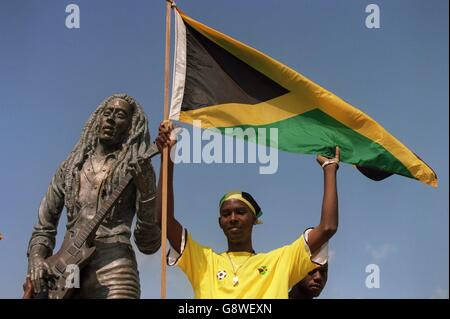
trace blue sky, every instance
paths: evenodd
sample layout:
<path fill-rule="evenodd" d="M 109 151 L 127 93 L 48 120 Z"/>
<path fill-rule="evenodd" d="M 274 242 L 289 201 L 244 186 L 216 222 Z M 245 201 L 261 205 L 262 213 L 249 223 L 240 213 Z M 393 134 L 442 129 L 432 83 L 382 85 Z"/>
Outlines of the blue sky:
<path fill-rule="evenodd" d="M 341 165 L 338 178 L 340 217 L 340 228 L 330 244 L 331 254 L 328 283 L 321 298 L 449 298 L 449 251 L 448 142 L 449 125 L 448 62 L 448 1 L 330 1 L 268 0 L 260 1 L 178 0 L 178 5 L 191 17 L 256 48 L 298 71 L 367 113 L 427 162 L 438 173 L 439 189 L 397 175 L 379 183 L 368 180 L 349 165 Z M 0 4 L 0 65 L 1 199 L 0 232 L 4 237 L 0 244 L 0 298 L 19 298 L 27 265 L 26 250 L 32 227 L 36 223 L 39 203 L 55 170 L 74 145 L 88 116 L 104 98 L 116 92 L 128 92 L 142 104 L 150 118 L 150 132 L 154 138 L 163 113 L 164 1 L 135 0 L 131 1 L 81 0 L 72 1 L 80 7 L 81 29 L 67 29 L 65 25 L 67 1 L 2 0 Z M 292 242 L 306 228 L 319 222 L 322 194 L 322 173 L 313 156 L 279 153 L 279 169 L 275 175 L 259 175 L 256 164 L 181 164 L 176 167 L 175 178 L 176 215 L 198 241 L 222 252 L 227 243 L 217 223 L 217 203 L 222 194 L 231 189 L 241 188 L 253 194 L 264 210 L 264 223 L 254 229 L 254 246 L 257 251 L 267 251 Z M 159 298 L 160 254 L 148 256 L 137 253 L 142 287 L 142 298 Z M 168 270 L 168 298 L 192 298 L 193 294 L 188 281 L 176 267 Z M 365 7 L 372 2 L 380 6 L 381 29 L 367 29 Z M 366 289 L 366 266 L 373 263 L 380 267 L 380 289 Z M 58 243 L 62 237 L 66 221 L 64 216 L 60 222 Z M 159 159 L 154 159 L 154 167 L 159 170 Z"/>

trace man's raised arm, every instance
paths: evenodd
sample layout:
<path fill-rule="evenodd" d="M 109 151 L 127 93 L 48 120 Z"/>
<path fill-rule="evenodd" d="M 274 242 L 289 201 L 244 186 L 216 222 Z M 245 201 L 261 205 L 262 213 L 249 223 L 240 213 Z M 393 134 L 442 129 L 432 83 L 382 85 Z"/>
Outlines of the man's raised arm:
<path fill-rule="evenodd" d="M 174 207 L 173 184 L 173 176 L 174 164 L 169 155 L 168 163 L 167 194 L 167 237 L 172 247 L 179 253 L 181 252 L 181 245 L 183 226 L 174 218 Z M 171 140 L 171 133 L 174 128 L 172 122 L 161 122 L 159 129 L 159 134 L 156 141 L 159 150 L 163 155 L 163 149 L 166 145 L 169 149 L 169 154 L 172 147 L 173 147 L 177 141 Z M 161 227 L 162 213 L 162 177 L 163 161 L 161 155 L 161 166 L 159 178 L 156 209 L 157 209 L 157 221 Z"/>
<path fill-rule="evenodd" d="M 336 149 L 335 158 L 329 159 L 320 155 L 317 156 L 317 162 L 322 166 L 324 173 L 324 191 L 320 224 L 313 229 L 308 233 L 308 243 L 311 253 L 316 252 L 324 244 L 336 233 L 338 226 L 338 201 L 336 177 L 339 166 L 340 151 L 338 146 Z"/>

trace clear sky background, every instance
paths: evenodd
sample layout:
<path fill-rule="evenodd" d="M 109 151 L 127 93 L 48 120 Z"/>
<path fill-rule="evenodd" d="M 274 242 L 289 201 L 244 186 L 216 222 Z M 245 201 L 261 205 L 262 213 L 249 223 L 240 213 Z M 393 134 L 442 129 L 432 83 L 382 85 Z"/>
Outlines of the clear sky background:
<path fill-rule="evenodd" d="M 179 0 L 178 5 L 191 17 L 256 48 L 289 66 L 346 100 L 372 117 L 429 164 L 439 176 L 439 187 L 435 189 L 417 181 L 398 176 L 379 182 L 370 181 L 349 165 L 343 164 L 338 174 L 340 227 L 330 244 L 329 280 L 321 298 L 449 298 L 449 227 L 448 164 L 449 102 L 448 1 L 387 1 L 263 0 L 259 1 Z M 89 115 L 105 97 L 117 92 L 128 92 L 142 104 L 150 118 L 150 129 L 153 140 L 162 117 L 163 99 L 164 26 L 164 0 L 97 1 L 75 0 L 81 11 L 81 29 L 67 29 L 65 7 L 71 2 L 58 0 L 1 0 L 0 5 L 0 136 L 1 143 L 0 230 L 4 237 L 0 244 L 0 298 L 20 298 L 27 266 L 26 251 L 39 204 L 56 169 L 74 146 Z M 254 228 L 254 246 L 257 251 L 268 251 L 292 242 L 306 228 L 319 223 L 323 182 L 322 172 L 313 156 L 279 153 L 279 171 L 273 175 L 259 175 L 257 164 L 179 164 L 175 173 L 175 205 L 177 217 L 198 241 L 220 251 L 226 248 L 226 240 L 217 223 L 219 197 L 228 190 L 239 188 L 254 194 L 264 212 L 264 224 Z M 160 270 L 160 254 L 146 256 L 137 252 L 143 298 L 159 298 Z M 178 268 L 169 268 L 167 278 L 169 298 L 192 298 L 193 294 L 188 281 Z M 367 29 L 365 7 L 372 2 L 378 4 L 381 11 L 381 29 Z M 381 288 L 369 290 L 365 285 L 367 265 L 373 263 L 380 267 Z M 64 216 L 60 221 L 58 244 L 62 239 L 66 220 Z M 159 157 L 154 162 L 155 169 L 159 170 Z"/>

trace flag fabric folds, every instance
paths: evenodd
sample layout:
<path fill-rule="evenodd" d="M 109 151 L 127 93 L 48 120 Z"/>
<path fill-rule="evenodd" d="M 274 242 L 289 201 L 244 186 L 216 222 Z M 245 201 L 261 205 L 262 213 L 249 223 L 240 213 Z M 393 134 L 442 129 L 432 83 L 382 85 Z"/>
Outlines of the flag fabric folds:
<path fill-rule="evenodd" d="M 341 161 L 356 165 L 363 174 L 375 180 L 380 180 L 392 174 L 396 174 L 412 178 L 433 186 L 437 188 L 437 176 L 429 166 L 369 116 L 332 93 L 290 68 L 249 46 L 194 20 L 177 8 L 175 9 L 176 27 L 174 65 L 170 119 L 192 124 L 199 119 L 203 129 L 216 128 L 224 132 L 228 128 L 278 128 L 278 140 L 267 137 L 264 144 L 293 153 L 332 155 L 337 144 L 341 150 Z"/>

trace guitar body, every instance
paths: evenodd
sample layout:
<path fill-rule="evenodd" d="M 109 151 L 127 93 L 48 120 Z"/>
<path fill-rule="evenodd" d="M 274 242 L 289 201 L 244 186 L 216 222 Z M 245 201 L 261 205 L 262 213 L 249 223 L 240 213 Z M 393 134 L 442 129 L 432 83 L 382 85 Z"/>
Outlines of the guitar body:
<path fill-rule="evenodd" d="M 61 247 L 59 251 L 54 255 L 46 259 L 51 277 L 49 281 L 49 299 L 61 299 L 70 298 L 76 288 L 72 282 L 73 278 L 73 274 L 79 275 L 84 266 L 90 261 L 95 251 L 95 246 L 89 247 L 84 243 L 79 249 L 75 244 L 75 240 L 78 233 L 74 232 L 67 232 Z"/>

